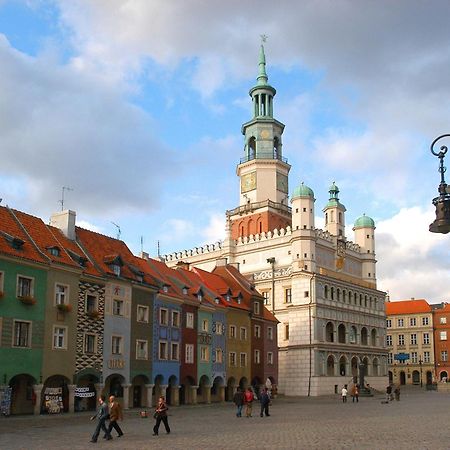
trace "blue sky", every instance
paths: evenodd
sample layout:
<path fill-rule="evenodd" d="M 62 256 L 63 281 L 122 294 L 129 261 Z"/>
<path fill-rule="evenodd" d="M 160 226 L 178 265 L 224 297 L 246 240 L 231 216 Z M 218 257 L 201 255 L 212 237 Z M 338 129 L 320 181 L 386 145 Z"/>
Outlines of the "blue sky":
<path fill-rule="evenodd" d="M 439 179 L 437 158 L 431 156 L 428 146 L 437 135 L 449 132 L 450 35 L 448 2 L 435 1 L 429 6 L 419 1 L 283 1 L 278 4 L 267 1 L 136 0 L 98 1 L 0 0 L 0 193 L 3 203 L 46 219 L 58 209 L 63 185 L 74 189 L 65 194 L 65 206 L 76 211 L 79 223 L 108 235 L 117 234 L 113 222 L 121 226 L 121 236 L 135 253 L 140 250 L 140 236 L 144 238 L 144 250 L 154 255 L 159 239 L 162 254 L 220 240 L 224 233 L 224 210 L 237 207 L 239 183 L 234 171 L 243 151 L 242 123 L 251 118 L 248 91 L 256 81 L 260 34 L 267 34 L 266 52 L 269 81 L 277 90 L 274 115 L 286 125 L 283 142 L 284 154 L 291 164 L 290 193 L 302 180 L 315 191 L 318 220 L 328 197 L 328 187 L 335 180 L 341 190 L 340 198 L 347 208 L 347 236 L 352 239 L 351 223 L 364 212 L 377 222 L 378 287 L 388 291 L 392 299 L 425 298 L 432 302 L 450 301 L 449 236 L 429 234 L 428 226 L 435 216 L 430 201 L 435 196 Z"/>

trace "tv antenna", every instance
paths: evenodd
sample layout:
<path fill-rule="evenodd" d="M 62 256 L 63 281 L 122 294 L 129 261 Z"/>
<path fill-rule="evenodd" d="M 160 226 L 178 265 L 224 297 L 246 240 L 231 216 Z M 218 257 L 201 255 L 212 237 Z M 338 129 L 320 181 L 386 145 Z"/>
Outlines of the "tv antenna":
<path fill-rule="evenodd" d="M 117 229 L 117 234 L 116 236 L 119 241 L 120 239 L 121 233 L 121 229 L 119 225 L 111 221 L 111 222 Z"/>
<path fill-rule="evenodd" d="M 62 195 L 61 200 L 57 201 L 60 203 L 61 203 L 61 211 L 65 210 L 64 209 L 64 203 L 65 191 L 73 191 L 74 189 L 69 187 L 63 186 L 62 189 Z"/>

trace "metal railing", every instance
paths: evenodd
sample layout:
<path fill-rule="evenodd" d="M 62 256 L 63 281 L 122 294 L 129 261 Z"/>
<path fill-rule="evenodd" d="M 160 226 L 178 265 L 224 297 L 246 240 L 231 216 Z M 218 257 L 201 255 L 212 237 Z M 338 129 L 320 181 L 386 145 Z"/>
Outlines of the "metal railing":
<path fill-rule="evenodd" d="M 288 162 L 287 158 L 280 156 L 282 155 L 277 155 L 273 152 L 259 152 L 254 154 L 248 155 L 240 159 L 240 164 L 256 159 L 269 159 L 278 160 L 283 162 L 287 164 Z"/>
<path fill-rule="evenodd" d="M 277 203 L 270 200 L 266 200 L 260 202 L 250 203 L 238 207 L 231 210 L 226 211 L 226 215 L 229 216 L 237 214 L 250 212 L 257 209 L 264 207 L 270 207 L 284 212 L 290 214 L 292 210 L 291 207 L 285 205 L 281 203 Z"/>

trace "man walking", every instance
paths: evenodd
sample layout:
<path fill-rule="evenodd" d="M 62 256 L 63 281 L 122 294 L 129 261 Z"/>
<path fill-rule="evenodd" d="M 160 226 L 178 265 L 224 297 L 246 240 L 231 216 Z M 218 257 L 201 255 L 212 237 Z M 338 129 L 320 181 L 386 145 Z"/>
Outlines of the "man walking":
<path fill-rule="evenodd" d="M 236 417 L 242 417 L 242 410 L 244 402 L 244 395 L 240 388 L 241 387 L 238 387 L 236 392 L 233 397 L 233 401 L 235 404 L 237 408 Z"/>
<path fill-rule="evenodd" d="M 108 430 L 110 434 L 113 428 L 117 431 L 119 437 L 123 436 L 123 433 L 117 421 L 119 420 L 123 420 L 122 408 L 119 402 L 116 401 L 114 396 L 112 394 L 109 398 L 109 412 L 110 420 Z"/>
<path fill-rule="evenodd" d="M 98 422 L 94 433 L 92 437 L 90 442 L 96 443 L 100 432 L 100 430 L 104 431 L 107 441 L 112 439 L 112 437 L 105 425 L 105 423 L 109 413 L 107 403 L 105 403 L 105 396 L 101 395 L 99 398 L 99 408 L 97 414 L 91 417 L 91 420 L 98 419 Z"/>
<path fill-rule="evenodd" d="M 262 418 L 265 413 L 265 417 L 270 416 L 269 411 L 270 400 L 270 396 L 267 388 L 264 388 L 260 396 L 261 409 L 260 414 L 260 418 L 261 416 Z"/>
<path fill-rule="evenodd" d="M 347 393 L 348 395 L 347 385 L 344 385 L 344 386 L 341 391 L 341 394 L 343 403 L 346 403 L 347 401 Z"/>

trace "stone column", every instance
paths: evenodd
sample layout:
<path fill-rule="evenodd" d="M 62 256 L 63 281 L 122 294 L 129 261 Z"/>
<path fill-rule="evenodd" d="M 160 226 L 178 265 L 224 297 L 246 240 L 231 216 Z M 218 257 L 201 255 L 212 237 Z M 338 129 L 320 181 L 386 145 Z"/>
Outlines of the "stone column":
<path fill-rule="evenodd" d="M 172 386 L 170 387 L 171 391 L 171 405 L 175 406 L 179 406 L 180 402 L 179 395 L 179 391 L 181 387 L 182 386 L 175 385 L 177 386 Z"/>
<path fill-rule="evenodd" d="M 152 397 L 152 393 L 154 385 L 155 384 L 145 384 L 145 387 L 147 391 L 147 396 L 146 407 L 151 407 L 153 406 Z"/>
<path fill-rule="evenodd" d="M 206 397 L 206 403 L 209 404 L 211 403 L 211 385 L 204 385 L 204 393 L 207 394 L 203 397 Z"/>
<path fill-rule="evenodd" d="M 69 406 L 68 411 L 69 413 L 73 413 L 74 411 L 75 395 L 75 388 L 78 386 L 74 385 L 68 385 L 69 397 Z"/>
<path fill-rule="evenodd" d="M 191 396 L 192 404 L 197 404 L 197 390 L 199 386 L 191 386 Z"/>
<path fill-rule="evenodd" d="M 33 385 L 34 395 L 35 393 L 36 401 L 34 407 L 34 415 L 38 415 L 40 414 L 41 404 L 41 395 L 43 387 L 43 384 L 38 384 L 40 385 Z"/>
<path fill-rule="evenodd" d="M 123 392 L 123 408 L 125 409 L 129 409 L 129 400 L 130 390 L 131 384 L 124 384 L 123 386 L 122 384 Z"/>

